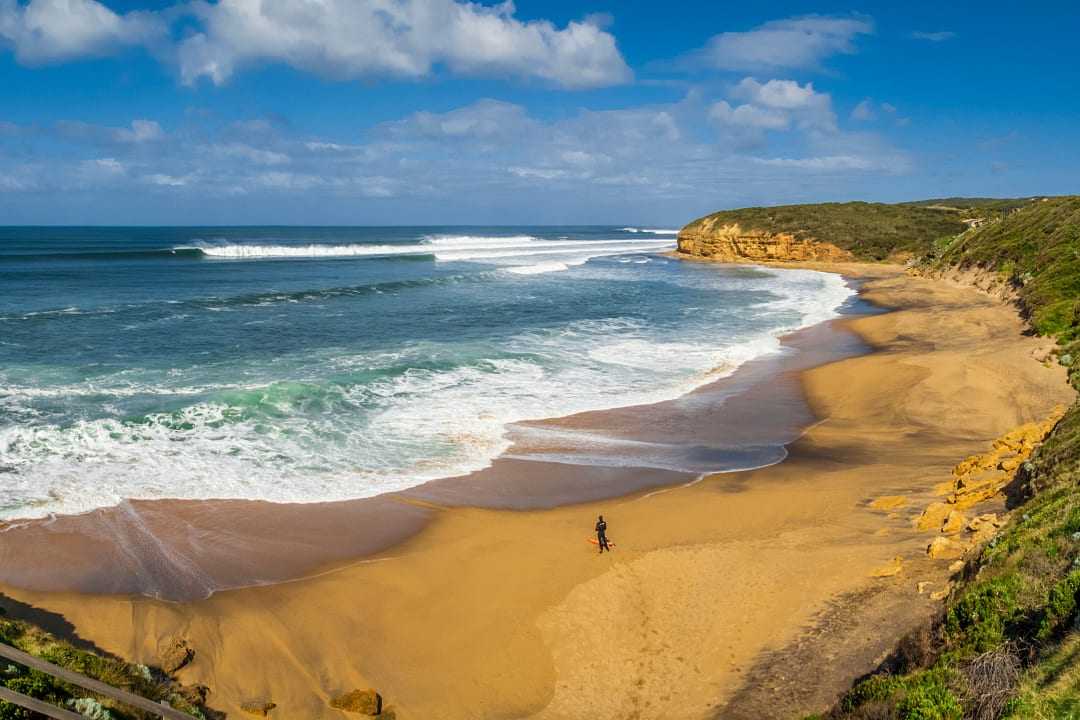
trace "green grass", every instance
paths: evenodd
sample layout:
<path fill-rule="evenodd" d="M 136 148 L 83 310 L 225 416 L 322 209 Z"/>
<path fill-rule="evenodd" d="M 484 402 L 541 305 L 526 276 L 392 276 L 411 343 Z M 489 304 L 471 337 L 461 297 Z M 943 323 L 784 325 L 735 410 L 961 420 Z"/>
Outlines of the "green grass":
<path fill-rule="evenodd" d="M 143 666 L 89 652 L 75 647 L 26 622 L 0 617 L 0 641 L 49 662 L 155 701 L 167 701 L 175 708 L 196 718 L 206 718 L 215 714 L 202 706 L 191 689 L 182 687 L 162 674 Z M 125 707 L 109 699 L 95 696 L 89 692 L 34 670 L 0 659 L 0 684 L 25 695 L 67 708 L 76 698 L 93 697 L 108 715 L 99 715 L 117 720 L 142 720 L 151 716 L 137 709 Z M 0 701 L 0 720 L 28 720 L 36 715 L 7 702 Z"/>
<path fill-rule="evenodd" d="M 1008 524 L 982 552 L 948 600 L 942 618 L 918 634 L 923 639 L 919 652 L 906 652 L 911 643 L 901 643 L 891 665 L 857 684 L 826 717 L 835 719 L 1010 718 L 1032 720 L 1080 718 L 1080 470 L 1080 406 L 1074 404 L 1016 476 L 1021 504 L 1013 510 Z M 1058 338 L 1072 382 L 1080 390 L 1080 377 L 1070 361 L 1080 343 L 1080 196 L 1033 201 L 996 222 L 937 242 L 923 262 L 932 269 L 976 267 L 998 273 L 1003 281 L 1014 285 L 1036 332 Z M 988 686 L 996 689 L 1002 701 L 989 710 L 983 700 Z M 988 658 L 998 667 L 1020 668 L 1013 673 L 987 674 Z"/>
<path fill-rule="evenodd" d="M 833 244 L 852 253 L 859 259 L 880 261 L 899 253 L 920 254 L 927 252 L 940 237 L 956 235 L 967 227 L 960 220 L 971 215 L 961 210 L 940 209 L 913 204 L 894 204 L 849 202 L 745 208 L 718 212 L 690 223 L 686 229 L 691 230 L 705 221 L 716 221 L 721 225 L 737 223 L 744 229 L 791 234 L 799 238 L 810 238 Z"/>

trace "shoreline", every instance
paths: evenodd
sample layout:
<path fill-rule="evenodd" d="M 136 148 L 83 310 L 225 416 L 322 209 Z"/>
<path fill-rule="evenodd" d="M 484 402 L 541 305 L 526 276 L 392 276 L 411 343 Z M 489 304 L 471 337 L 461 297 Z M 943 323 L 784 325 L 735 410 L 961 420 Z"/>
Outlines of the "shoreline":
<path fill-rule="evenodd" d="M 786 461 L 759 470 L 708 476 L 697 484 L 604 501 L 529 510 L 456 507 L 443 511 L 377 563 L 354 564 L 291 583 L 221 592 L 204 601 L 176 604 L 135 597 L 9 591 L 16 599 L 63 614 L 85 637 L 118 654 L 153 663 L 158 639 L 177 632 L 189 638 L 197 657 L 180 677 L 212 687 L 211 705 L 232 711 L 255 695 L 274 698 L 283 717 L 345 717 L 325 705 L 328 695 L 374 684 L 403 717 L 687 717 L 760 717 L 775 688 L 757 687 L 772 655 L 814 646 L 812 630 L 827 625 L 829 605 L 857 596 L 859 613 L 847 627 L 833 628 L 829 679 L 804 663 L 786 666 L 784 706 L 808 710 L 871 665 L 880 650 L 935 606 L 911 587 L 916 579 L 944 584 L 947 574 L 941 564 L 918 560 L 928 536 L 911 529 L 904 511 L 887 514 L 867 507 L 879 495 L 927 496 L 960 457 L 981 450 L 992 438 L 1068 397 L 1063 371 L 1031 362 L 1019 317 L 988 299 L 932 281 L 905 277 L 895 268 L 873 267 L 865 292 L 897 311 L 838 321 L 877 351 L 797 371 L 796 381 L 820 420 L 793 442 Z M 601 558 L 581 547 L 598 508 L 608 516 L 617 552 Z M 892 578 L 870 578 L 873 571 L 896 554 L 912 558 L 911 569 Z"/>
<path fill-rule="evenodd" d="M 294 582 L 384 554 L 421 533 L 441 511 L 462 507 L 513 510 L 539 510 L 611 500 L 693 484 L 708 475 L 757 471 L 783 461 L 792 442 L 817 420 L 803 399 L 795 374 L 810 367 L 870 351 L 854 335 L 839 328 L 837 321 L 867 313 L 857 289 L 838 317 L 778 336 L 779 351 L 752 358 L 730 372 L 671 399 L 507 425 L 508 448 L 479 471 L 431 480 L 404 490 L 350 500 L 293 503 L 224 499 L 126 500 L 117 505 L 77 514 L 0 522 L 0 583 L 31 591 L 142 595 L 178 603 L 204 599 L 217 592 Z"/>

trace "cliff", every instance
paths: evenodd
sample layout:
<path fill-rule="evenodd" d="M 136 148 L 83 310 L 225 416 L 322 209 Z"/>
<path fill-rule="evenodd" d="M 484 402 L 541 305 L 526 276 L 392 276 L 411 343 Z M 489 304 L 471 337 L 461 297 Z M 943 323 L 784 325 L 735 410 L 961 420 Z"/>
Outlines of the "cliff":
<path fill-rule="evenodd" d="M 811 238 L 799 238 L 789 233 L 772 233 L 764 230 L 744 229 L 737 223 L 716 226 L 717 222 L 707 218 L 701 223 L 684 228 L 678 235 L 678 251 L 685 254 L 726 262 L 749 261 L 841 261 L 854 259 L 852 254 L 830 243 L 817 241 Z"/>
<path fill-rule="evenodd" d="M 909 203 L 897 204 L 850 202 L 746 208 L 717 212 L 693 221 L 683 228 L 678 235 L 679 251 L 685 254 L 727 261 L 745 260 L 752 261 L 784 260 L 797 261 L 878 261 L 904 258 L 927 253 L 940 238 L 954 236 L 968 228 L 963 220 L 977 211 L 958 202 L 954 205 Z"/>

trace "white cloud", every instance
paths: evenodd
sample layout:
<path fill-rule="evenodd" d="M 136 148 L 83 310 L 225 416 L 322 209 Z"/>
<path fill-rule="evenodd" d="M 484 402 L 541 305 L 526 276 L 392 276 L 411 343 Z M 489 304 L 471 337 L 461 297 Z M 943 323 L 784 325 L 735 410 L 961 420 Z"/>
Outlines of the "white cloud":
<path fill-rule="evenodd" d="M 118 48 L 155 42 L 165 34 L 165 24 L 158 15 L 148 12 L 133 12 L 122 15 L 116 13 L 95 0 L 31 0 L 26 6 L 15 0 L 0 0 L 0 38 L 12 46 L 18 61 L 28 64 L 39 64 L 112 53 Z"/>
<path fill-rule="evenodd" d="M 792 123 L 803 129 L 814 129 L 831 132 L 836 130 L 836 116 L 832 109 L 831 98 L 827 93 L 818 93 L 811 82 L 802 85 L 792 80 L 772 79 L 763 84 L 750 77 L 743 79 L 732 91 L 732 96 L 747 101 L 752 105 L 767 109 L 774 115 L 779 115 L 789 118 Z"/>
<path fill-rule="evenodd" d="M 464 138 L 490 138 L 514 135 L 526 131 L 532 123 L 521 106 L 491 99 L 483 99 L 474 103 L 445 113 L 417 112 L 400 121 L 385 124 L 382 129 L 392 136 L 403 136 L 420 135 L 429 137 Z"/>
<path fill-rule="evenodd" d="M 244 159 L 255 164 L 267 166 L 285 164 L 290 161 L 289 155 L 264 149 L 259 149 L 243 143 L 232 143 L 213 147 L 214 151 L 223 156 Z"/>
<path fill-rule="evenodd" d="M 192 180 L 190 176 L 179 177 L 161 173 L 153 173 L 148 175 L 143 176 L 143 181 L 153 185 L 169 187 L 182 187 L 187 185 Z"/>
<path fill-rule="evenodd" d="M 726 101 L 720 101 L 715 103 L 710 107 L 709 114 L 710 119 L 722 125 L 774 130 L 780 130 L 788 128 L 790 124 L 790 118 L 786 113 L 746 104 L 740 105 L 734 108 Z"/>
<path fill-rule="evenodd" d="M 465 75 L 507 75 L 539 79 L 568 89 L 605 86 L 629 81 L 631 72 L 617 49 L 614 37 L 592 21 L 571 22 L 561 29 L 544 20 L 524 22 L 515 18 L 512 1 L 492 7 L 453 0 L 325 0 L 317 3 L 292 0 L 221 0 L 216 4 L 202 3 L 191 6 L 203 28 L 180 43 L 178 54 L 181 78 L 190 84 L 205 76 L 218 85 L 224 83 L 240 66 L 262 62 L 281 62 L 303 70 L 335 78 L 391 76 L 409 78 L 425 78 L 439 65 Z"/>
<path fill-rule="evenodd" d="M 741 82 L 725 100 L 691 92 L 680 102 L 601 111 L 582 111 L 555 119 L 543 119 L 514 104 L 485 99 L 447 112 L 419 112 L 355 135 L 319 136 L 292 133 L 287 125 L 256 120 L 224 125 L 213 118 L 193 118 L 166 133 L 149 118 L 119 128 L 71 122 L 50 130 L 11 124 L 0 138 L 0 189 L 6 198 L 14 194 L 73 193 L 109 198 L 146 197 L 151 204 L 173 196 L 186 207 L 233 207 L 232 201 L 273 214 L 295 199 L 297 204 L 339 211 L 354 207 L 388 214 L 392 207 L 436 223 L 436 211 L 466 223 L 471 209 L 519 207 L 534 213 L 545 207 L 654 207 L 656 203 L 692 204 L 704 196 L 765 200 L 786 189 L 801 192 L 806 178 L 814 178 L 815 192 L 856 182 L 861 190 L 869 178 L 905 172 L 911 161 L 875 133 L 848 131 L 826 121 L 832 116 L 830 97 L 812 85 L 780 80 L 765 82 Z M 64 141 L 62 154 L 55 151 L 57 133 Z"/>
<path fill-rule="evenodd" d="M 859 121 L 868 121 L 873 119 L 875 114 L 872 101 L 865 99 L 857 104 L 851 113 L 852 119 Z"/>
<path fill-rule="evenodd" d="M 130 128 L 118 128 L 113 133 L 113 138 L 119 142 L 134 143 L 142 143 L 160 140 L 164 137 L 164 133 L 159 124 L 155 121 L 141 119 L 137 119 L 132 121 Z"/>
<path fill-rule="evenodd" d="M 859 16 L 804 16 L 772 21 L 746 32 L 726 32 L 713 36 L 705 47 L 689 56 L 695 63 L 722 70 L 818 69 L 824 59 L 836 54 L 851 54 L 857 51 L 854 42 L 856 36 L 873 33 L 873 24 L 869 19 Z"/>
<path fill-rule="evenodd" d="M 916 31 L 911 33 L 911 37 L 914 39 L 924 40 L 932 42 L 941 42 L 956 37 L 956 33 L 952 31 L 935 31 L 931 32 L 923 31 Z"/>
<path fill-rule="evenodd" d="M 767 158 L 755 159 L 758 163 L 769 166 L 827 171 L 850 170 L 868 170 L 873 169 L 877 166 L 871 159 L 855 156 L 825 156 L 823 157 L 789 158 Z"/>

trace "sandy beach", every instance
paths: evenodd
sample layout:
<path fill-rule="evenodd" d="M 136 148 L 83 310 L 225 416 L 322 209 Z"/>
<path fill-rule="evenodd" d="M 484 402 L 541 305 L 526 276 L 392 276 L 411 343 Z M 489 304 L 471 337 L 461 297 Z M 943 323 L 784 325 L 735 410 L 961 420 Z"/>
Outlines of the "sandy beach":
<path fill-rule="evenodd" d="M 856 677 L 874 668 L 903 632 L 931 614 L 936 604 L 916 584 L 945 589 L 948 562 L 925 559 L 928 536 L 910 523 L 958 461 L 1019 424 L 1045 417 L 1072 398 L 1063 368 L 1036 363 L 1031 352 L 1048 341 L 1028 336 L 1015 310 L 970 289 L 905 275 L 897 266 L 847 265 L 828 268 L 861 279 L 864 300 L 893 311 L 831 322 L 828 339 L 808 337 L 802 367 L 789 368 L 768 383 L 768 398 L 756 399 L 753 383 L 723 406 L 727 422 L 709 422 L 716 406 L 689 400 L 650 415 L 629 411 L 551 421 L 571 431 L 600 423 L 636 439 L 660 419 L 668 433 L 764 432 L 762 446 L 788 443 L 786 460 L 760 469 L 697 478 L 657 470 L 642 474 L 638 487 L 606 486 L 599 470 L 596 500 L 563 504 L 557 467 L 510 458 L 474 482 L 476 494 L 496 498 L 482 508 L 438 483 L 381 502 L 403 518 L 390 532 L 378 506 L 357 516 L 354 506 L 247 515 L 234 545 L 217 541 L 217 557 L 235 559 L 227 568 L 192 570 L 192 577 L 216 571 L 227 585 L 261 577 L 269 583 L 172 603 L 136 595 L 122 568 L 113 586 L 101 572 L 83 578 L 86 585 L 112 594 L 3 587 L 9 598 L 64 617 L 80 637 L 123 657 L 154 664 L 161 639 L 185 636 L 196 655 L 179 677 L 211 688 L 210 705 L 237 717 L 245 700 L 272 699 L 276 718 L 345 718 L 327 699 L 352 688 L 376 687 L 400 718 L 784 718 L 825 707 Z M 40 577 L 21 584 L 47 588 L 59 562 L 82 568 L 95 554 L 117 552 L 108 544 L 83 543 L 75 530 L 57 540 L 55 528 L 39 530 L 50 542 L 33 545 Z M 598 512 L 606 516 L 616 552 L 600 557 L 586 541 Z M 883 495 L 903 495 L 908 505 L 886 512 L 868 504 Z M 786 412 L 798 422 L 752 422 L 755 411 Z M 873 577 L 874 571 L 900 555 L 904 569 L 890 577 Z M 177 522 L 185 533 L 208 516 L 191 509 L 192 522 Z M 216 524 L 230 523 L 228 505 L 217 505 Z M 551 480 L 529 503 L 512 501 Z M 278 535 L 295 524 L 303 530 L 287 542 Z M 158 512 L 161 526 L 184 513 Z M 518 477 L 511 491 L 495 480 Z M 261 544 L 261 553 L 235 553 Z"/>

